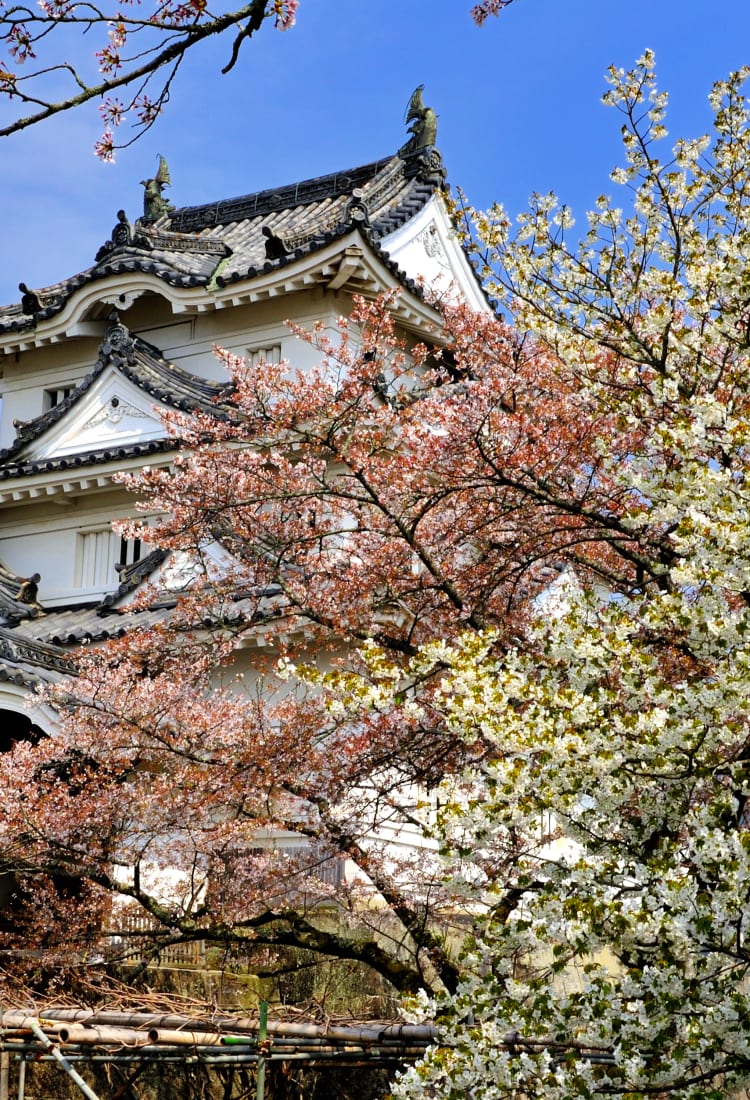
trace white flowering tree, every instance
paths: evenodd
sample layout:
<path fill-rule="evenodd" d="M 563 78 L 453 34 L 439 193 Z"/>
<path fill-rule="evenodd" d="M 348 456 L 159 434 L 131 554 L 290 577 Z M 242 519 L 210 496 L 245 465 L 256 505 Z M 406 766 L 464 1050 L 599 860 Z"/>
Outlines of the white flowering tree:
<path fill-rule="evenodd" d="M 414 1007 L 442 1023 L 443 1042 L 395 1087 L 398 1100 L 519 1097 L 666 1096 L 705 1100 L 735 1096 L 750 1085 L 750 773 L 750 220 L 750 136 L 742 73 L 714 86 L 715 135 L 678 143 L 660 160 L 665 97 L 656 90 L 650 54 L 630 72 L 612 71 L 608 102 L 622 113 L 626 160 L 612 178 L 629 190 L 626 215 L 602 196 L 581 244 L 571 245 L 568 213 L 551 197 L 540 197 L 516 230 L 499 207 L 475 220 L 488 288 L 511 307 L 522 334 L 551 351 L 578 409 L 567 429 L 588 443 L 576 468 L 561 419 L 556 441 L 545 436 L 543 468 L 528 457 L 523 489 L 543 506 L 546 523 L 568 528 L 577 559 L 534 603 L 514 642 L 491 632 L 425 648 L 412 667 L 415 684 L 438 669 L 443 678 L 439 710 L 476 756 L 461 776 L 443 782 L 437 827 L 454 892 L 475 915 L 457 992 Z M 510 389 L 501 437 L 512 431 L 519 410 Z M 381 708 L 389 705 L 388 671 L 380 668 Z M 538 417 L 548 423 L 541 378 Z M 561 459 L 556 471 L 548 458 L 556 445 Z"/>

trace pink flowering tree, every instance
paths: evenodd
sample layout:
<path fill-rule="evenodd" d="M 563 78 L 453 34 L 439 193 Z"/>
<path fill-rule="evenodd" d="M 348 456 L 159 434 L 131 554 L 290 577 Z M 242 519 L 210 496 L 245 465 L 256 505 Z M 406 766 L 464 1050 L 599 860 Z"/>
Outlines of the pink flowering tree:
<path fill-rule="evenodd" d="M 251 0 L 237 9 L 216 13 L 202 0 L 155 0 L 151 7 L 141 5 L 138 0 L 124 0 L 104 7 L 79 0 L 40 0 L 39 4 L 2 3 L 0 13 L 0 100 L 5 107 L 0 136 L 8 136 L 53 116 L 91 102 L 98 103 L 105 129 L 94 150 L 104 160 L 112 160 L 116 149 L 132 143 L 155 122 L 169 98 L 183 58 L 195 46 L 210 37 L 221 36 L 229 40 L 225 73 L 235 66 L 244 42 L 270 23 L 281 31 L 294 26 L 299 0 Z M 97 69 L 91 76 L 88 65 L 72 60 L 81 54 L 81 44 L 74 36 L 95 31 L 100 36 L 92 59 Z M 117 141 L 117 129 L 127 117 L 133 128 L 129 140 Z"/>
<path fill-rule="evenodd" d="M 149 511 L 168 516 L 147 537 L 170 551 L 189 582 L 171 615 L 140 629 L 138 615 L 124 638 L 78 656 L 78 678 L 53 695 L 62 723 L 57 737 L 19 746 L 0 760 L 0 851 L 21 885 L 9 913 L 2 945 L 23 971 L 37 881 L 45 883 L 45 958 L 72 983 L 109 928 L 117 933 L 104 952 L 110 962 L 157 959 L 168 948 L 198 940 L 225 950 L 227 961 L 293 946 L 366 966 L 399 993 L 456 988 L 455 936 L 466 918 L 422 815 L 441 776 L 459 767 L 467 749 L 438 716 L 372 710 L 354 716 L 336 697 L 336 686 L 353 670 L 375 683 L 359 650 L 374 642 L 405 663 L 430 639 L 493 623 L 520 630 L 531 594 L 546 584 L 548 550 L 567 541 L 561 529 L 537 536 L 523 499 L 496 479 L 482 445 L 485 421 L 502 413 L 511 390 L 535 389 L 545 352 L 522 348 L 508 326 L 458 307 L 446 313 L 446 337 L 457 345 L 452 355 L 406 345 L 397 334 L 389 300 L 358 304 L 333 341 L 322 329 L 310 335 L 323 360 L 318 370 L 296 374 L 286 364 L 251 366 L 225 356 L 235 383 L 236 420 L 175 416 L 170 421 L 184 448 L 169 470 L 149 469 L 130 482 Z M 566 384 L 553 381 L 548 404 L 549 431 L 574 417 Z M 522 566 L 514 548 L 524 529 L 530 557 Z M 429 677 L 418 689 L 425 704 L 435 686 Z M 571 456 L 586 442 L 570 436 Z M 214 548 L 220 547 L 222 568 L 212 566 Z M 161 597 L 146 591 L 144 608 Z"/>
<path fill-rule="evenodd" d="M 111 162 L 117 149 L 131 144 L 152 126 L 167 103 L 184 57 L 203 40 L 219 36 L 228 41 L 224 74 L 234 68 L 244 44 L 267 23 L 284 32 L 295 24 L 299 0 L 252 0 L 232 10 L 216 12 L 203 0 L 153 0 L 152 6 L 136 0 L 117 0 L 107 7 L 81 0 L 39 0 L 38 4 L 5 0 L 0 5 L 0 102 L 5 108 L 0 124 L 0 136 L 8 136 L 58 114 L 91 102 L 98 103 L 104 130 L 94 149 L 99 158 Z M 97 69 L 91 76 L 88 64 L 76 60 L 81 54 L 81 43 L 77 36 L 94 31 L 98 37 L 92 59 Z M 472 16 L 480 24 L 491 14 L 495 14 L 513 0 L 490 0 L 472 9 Z M 119 128 L 127 119 L 131 136 L 122 139 Z"/>

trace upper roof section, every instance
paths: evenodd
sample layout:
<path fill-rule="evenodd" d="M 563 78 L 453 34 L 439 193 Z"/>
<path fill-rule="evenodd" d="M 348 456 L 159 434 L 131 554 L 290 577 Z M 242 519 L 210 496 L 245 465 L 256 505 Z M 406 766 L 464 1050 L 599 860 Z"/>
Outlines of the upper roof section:
<path fill-rule="evenodd" d="M 357 229 L 384 261 L 389 257 L 380 244 L 417 216 L 445 187 L 445 172 L 440 154 L 434 146 L 412 146 L 413 137 L 396 155 L 360 167 L 307 180 L 284 187 L 191 207 L 173 208 L 161 192 L 171 183 L 164 158 L 154 179 L 145 181 L 144 214 L 132 224 L 122 209 L 110 237 L 98 251 L 93 266 L 67 280 L 40 290 L 30 290 L 22 283 L 23 301 L 0 309 L 0 338 L 40 328 L 64 309 L 75 293 L 114 276 L 151 276 L 179 292 L 196 288 L 215 294 L 238 282 L 250 280 L 292 263 Z M 411 289 L 416 289 L 414 282 L 400 269 L 398 280 Z"/>

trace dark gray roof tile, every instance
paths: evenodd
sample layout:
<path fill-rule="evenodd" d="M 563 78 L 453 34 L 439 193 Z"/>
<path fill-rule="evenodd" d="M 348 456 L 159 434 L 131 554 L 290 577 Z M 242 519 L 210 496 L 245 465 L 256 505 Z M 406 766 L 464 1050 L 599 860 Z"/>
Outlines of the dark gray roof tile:
<path fill-rule="evenodd" d="M 178 596 L 166 593 L 163 598 L 158 598 L 147 608 L 132 608 L 127 605 L 115 606 L 122 595 L 117 592 L 100 603 L 60 608 L 47 608 L 44 615 L 37 619 L 18 622 L 4 630 L 0 625 L 0 657 L 6 655 L 2 647 L 2 635 L 7 634 L 18 643 L 18 653 L 26 643 L 37 647 L 36 652 L 67 657 L 57 652 L 122 636 L 130 631 L 160 623 L 173 615 L 178 605 Z M 264 622 L 278 614 L 278 599 L 280 591 L 276 586 L 258 593 L 239 593 L 230 601 L 223 600 L 220 609 L 205 622 L 209 626 Z"/>
<path fill-rule="evenodd" d="M 119 569 L 119 586 L 115 592 L 106 596 L 98 607 L 100 611 L 115 606 L 117 602 L 140 586 L 142 582 L 152 574 L 156 568 L 165 561 L 168 556 L 168 551 L 161 549 L 155 549 L 139 561 Z"/>
<path fill-rule="evenodd" d="M 73 669 L 70 658 L 55 645 L 40 640 L 38 636 L 24 636 L 22 632 L 0 626 L 0 659 L 3 663 L 21 668 L 31 666 L 38 670 L 42 669 L 62 673 L 70 673 Z M 41 634 L 39 619 L 35 623 L 36 635 Z"/>

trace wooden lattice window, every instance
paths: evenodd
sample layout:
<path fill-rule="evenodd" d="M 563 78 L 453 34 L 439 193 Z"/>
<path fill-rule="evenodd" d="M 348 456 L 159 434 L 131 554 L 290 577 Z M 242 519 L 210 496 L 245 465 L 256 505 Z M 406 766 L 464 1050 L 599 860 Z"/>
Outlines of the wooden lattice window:
<path fill-rule="evenodd" d="M 139 539 L 125 539 L 108 528 L 84 532 L 78 536 L 75 584 L 77 588 L 110 587 L 117 578 L 116 566 L 130 566 L 141 560 L 148 551 L 144 542 Z"/>
<path fill-rule="evenodd" d="M 265 363 L 275 364 L 279 362 L 281 358 L 281 344 L 275 344 L 264 347 L 254 347 L 247 350 L 246 357 L 249 365 L 256 366 Z"/>
<path fill-rule="evenodd" d="M 43 399 L 44 411 L 48 411 L 59 404 L 69 396 L 74 386 L 68 385 L 47 389 L 45 390 Z"/>

